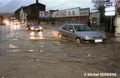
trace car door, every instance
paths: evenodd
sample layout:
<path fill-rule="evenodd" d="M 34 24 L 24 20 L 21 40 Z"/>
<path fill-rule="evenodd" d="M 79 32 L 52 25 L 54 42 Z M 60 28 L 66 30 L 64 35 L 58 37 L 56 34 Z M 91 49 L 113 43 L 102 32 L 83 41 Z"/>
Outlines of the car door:
<path fill-rule="evenodd" d="M 60 32 L 62 36 L 67 37 L 68 37 L 67 33 L 68 29 L 68 25 L 64 25 L 61 29 L 61 31 Z"/>
<path fill-rule="evenodd" d="M 69 25 L 68 29 L 67 34 L 70 40 L 73 40 L 75 37 L 75 33 L 72 25 Z"/>

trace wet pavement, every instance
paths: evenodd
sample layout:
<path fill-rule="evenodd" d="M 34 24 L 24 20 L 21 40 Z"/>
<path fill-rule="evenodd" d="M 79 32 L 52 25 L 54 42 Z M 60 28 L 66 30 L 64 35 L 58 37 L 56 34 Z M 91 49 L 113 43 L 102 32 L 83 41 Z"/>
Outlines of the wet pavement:
<path fill-rule="evenodd" d="M 106 44 L 75 44 L 74 42 L 67 40 L 59 40 L 57 37 L 57 27 L 48 27 L 50 26 L 44 27 L 44 28 L 43 32 L 34 32 L 28 31 L 26 30 L 26 26 L 15 27 L 7 26 L 0 26 L 0 78 L 120 78 L 120 56 L 119 58 L 120 52 L 120 43 L 116 42 L 113 36 L 108 36 L 109 38 Z M 98 76 L 88 76 L 84 75 L 87 73 L 115 73 L 118 75 L 116 76 L 102 76 L 104 77 Z"/>

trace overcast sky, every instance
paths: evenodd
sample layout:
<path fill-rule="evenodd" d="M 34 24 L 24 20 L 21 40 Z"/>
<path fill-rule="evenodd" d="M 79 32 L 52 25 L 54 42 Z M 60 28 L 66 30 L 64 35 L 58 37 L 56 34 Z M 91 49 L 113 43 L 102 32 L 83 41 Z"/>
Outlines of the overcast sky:
<path fill-rule="evenodd" d="M 60 9 L 58 10 L 73 8 L 78 7 L 85 8 L 89 8 L 87 7 L 93 8 L 93 3 L 92 5 L 91 0 L 39 0 L 39 2 L 46 5 L 46 10 L 53 10 Z M 10 12 L 15 10 L 22 6 L 26 6 L 32 4 L 36 2 L 36 0 L 0 0 L 0 7 L 1 11 L 9 11 Z M 12 5 L 9 4 L 12 3 Z"/>
<path fill-rule="evenodd" d="M 91 11 L 93 8 L 93 3 L 91 3 L 91 0 L 39 0 L 39 2 L 46 5 L 46 10 L 48 11 L 49 10 L 53 10 L 60 9 L 58 10 L 73 8 L 77 7 L 86 8 L 90 7 Z M 36 0 L 0 0 L 0 13 L 1 11 L 6 12 L 13 12 L 17 9 L 22 6 L 27 6 L 36 2 Z"/>

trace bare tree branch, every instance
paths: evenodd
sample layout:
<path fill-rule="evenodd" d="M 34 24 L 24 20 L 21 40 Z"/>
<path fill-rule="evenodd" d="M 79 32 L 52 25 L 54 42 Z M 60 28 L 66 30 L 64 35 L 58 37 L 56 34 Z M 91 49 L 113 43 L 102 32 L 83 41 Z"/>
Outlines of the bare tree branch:
<path fill-rule="evenodd" d="M 95 6 L 98 10 L 99 7 L 103 7 L 105 3 L 105 2 L 109 2 L 111 0 L 92 0 L 93 4 L 94 2 L 94 8 Z"/>

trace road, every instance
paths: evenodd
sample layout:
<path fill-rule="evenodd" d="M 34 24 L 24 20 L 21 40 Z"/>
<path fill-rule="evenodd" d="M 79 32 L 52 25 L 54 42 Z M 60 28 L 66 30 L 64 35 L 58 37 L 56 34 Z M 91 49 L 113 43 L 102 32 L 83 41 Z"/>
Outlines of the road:
<path fill-rule="evenodd" d="M 75 44 L 74 42 L 67 40 L 59 40 L 57 37 L 57 27 L 50 27 L 48 26 L 44 27 L 44 28 L 43 32 L 31 32 L 26 30 L 26 26 L 22 26 L 18 28 L 16 28 L 9 26 L 0 26 L 0 78 L 120 78 L 120 43 L 114 42 L 114 38 L 108 37 L 109 38 L 106 44 Z M 113 73 L 117 75 L 118 76 L 102 76 L 104 77 L 98 76 L 88 76 L 89 73 L 96 73 L 94 74 L 101 73 Z"/>

